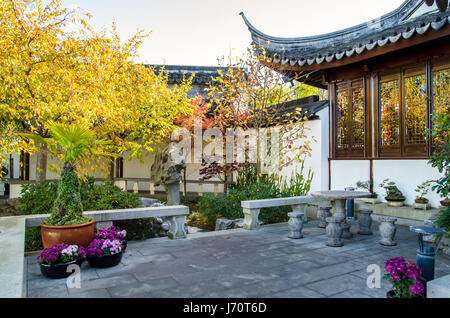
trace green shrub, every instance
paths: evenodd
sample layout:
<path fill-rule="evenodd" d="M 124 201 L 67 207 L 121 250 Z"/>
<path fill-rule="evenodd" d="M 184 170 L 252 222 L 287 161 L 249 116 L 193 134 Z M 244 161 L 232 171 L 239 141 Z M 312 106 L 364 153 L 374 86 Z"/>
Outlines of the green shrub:
<path fill-rule="evenodd" d="M 243 218 L 243 214 L 241 206 L 241 201 L 248 200 L 254 200 L 281 197 L 281 194 L 275 186 L 273 182 L 256 182 L 258 183 L 248 184 L 244 187 L 230 189 L 226 196 L 222 194 L 205 193 L 199 202 L 199 212 L 204 215 L 208 223 L 211 225 L 215 224 L 217 218 L 221 218 L 222 217 L 230 219 Z M 274 208 L 267 208 L 261 209 L 259 219 L 265 223 L 273 223 L 286 222 L 288 218 L 286 213 L 290 210 L 289 207 L 276 207 Z"/>
<path fill-rule="evenodd" d="M 20 209 L 23 214 L 46 214 L 50 213 L 50 211 L 56 198 L 57 192 L 57 182 L 53 181 L 44 181 L 38 184 L 23 184 L 21 192 L 21 196 L 19 199 Z"/>
<path fill-rule="evenodd" d="M 448 237 L 450 234 L 450 207 L 448 206 L 440 212 L 436 221 L 436 223 L 439 227 L 448 232 L 446 235 Z"/>
<path fill-rule="evenodd" d="M 307 195 L 309 192 L 313 176 L 312 170 L 309 170 L 305 178 L 303 174 L 304 167 L 303 162 L 300 171 L 295 173 L 291 178 L 279 178 L 274 175 L 258 175 L 256 166 L 251 164 L 246 166 L 239 170 L 236 185 L 229 190 L 226 196 L 222 194 L 205 193 L 198 203 L 199 212 L 204 216 L 209 225 L 214 225 L 217 218 L 226 218 L 231 219 L 242 218 L 243 214 L 241 206 L 241 201 Z M 266 208 L 261 209 L 259 219 L 267 224 L 273 223 L 286 222 L 288 219 L 287 213 L 292 209 L 287 206 L 282 207 Z"/>

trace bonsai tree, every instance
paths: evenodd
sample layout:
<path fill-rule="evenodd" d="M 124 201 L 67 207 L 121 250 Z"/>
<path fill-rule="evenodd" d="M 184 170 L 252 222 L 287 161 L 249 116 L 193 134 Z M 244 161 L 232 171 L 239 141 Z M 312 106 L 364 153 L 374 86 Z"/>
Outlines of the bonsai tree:
<path fill-rule="evenodd" d="M 102 146 L 108 144 L 109 141 L 97 140 L 93 131 L 83 127 L 80 127 L 74 124 L 68 125 L 52 123 L 49 129 L 52 137 L 50 138 L 42 138 L 41 136 L 30 134 L 18 134 L 39 143 L 42 146 L 46 146 L 52 154 L 61 159 L 63 166 L 60 179 L 58 185 L 57 196 L 51 211 L 50 218 L 43 223 L 50 225 L 71 225 L 88 223 L 91 219 L 82 215 L 83 209 L 80 193 L 80 183 L 78 175 L 76 171 L 79 164 L 88 162 L 89 158 L 95 156 L 108 155 L 101 150 Z"/>
<path fill-rule="evenodd" d="M 366 181 L 357 181 L 356 186 L 357 188 L 366 190 L 372 194 L 372 198 L 376 198 L 377 196 L 377 194 L 370 190 L 373 185 L 373 180 L 368 180 Z"/>
<path fill-rule="evenodd" d="M 416 203 L 428 203 L 428 199 L 424 197 L 427 195 L 430 189 L 431 185 L 431 181 L 424 181 L 424 182 L 417 186 L 415 190 L 416 193 L 418 193 L 415 200 Z"/>
<path fill-rule="evenodd" d="M 401 191 L 396 186 L 394 181 L 390 181 L 389 179 L 384 179 L 380 185 L 379 186 L 385 189 L 386 193 L 386 195 L 385 199 L 388 201 L 403 201 L 406 199 L 403 195 Z"/>

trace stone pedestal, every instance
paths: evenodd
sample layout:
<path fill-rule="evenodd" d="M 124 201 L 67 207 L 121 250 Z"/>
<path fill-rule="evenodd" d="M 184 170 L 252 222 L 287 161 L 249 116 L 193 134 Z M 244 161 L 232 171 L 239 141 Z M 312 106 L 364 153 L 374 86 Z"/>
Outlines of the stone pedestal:
<path fill-rule="evenodd" d="M 412 207 L 416 209 L 427 210 L 431 208 L 430 204 L 426 203 L 415 203 L 417 202 L 413 203 Z"/>
<path fill-rule="evenodd" d="M 180 205 L 180 184 L 179 182 L 177 183 L 169 184 L 165 185 L 165 187 L 167 195 L 167 205 Z"/>
<path fill-rule="evenodd" d="M 292 212 L 287 214 L 290 218 L 288 222 L 288 224 L 289 232 L 288 237 L 294 239 L 298 239 L 303 238 L 302 230 L 303 226 L 303 221 L 302 221 L 304 214 L 305 213 L 295 212 Z"/>
<path fill-rule="evenodd" d="M 358 234 L 365 235 L 371 235 L 373 234 L 371 230 L 372 220 L 371 215 L 374 211 L 367 209 L 360 209 L 358 212 L 358 217 L 359 229 Z"/>
<path fill-rule="evenodd" d="M 260 211 L 260 209 L 255 209 L 243 208 L 244 218 L 243 228 L 249 230 L 255 230 L 260 228 L 260 226 L 258 218 Z"/>
<path fill-rule="evenodd" d="M 331 211 L 330 213 L 331 207 L 332 206 L 320 206 L 318 209 L 317 213 L 317 217 L 319 221 L 318 227 L 321 228 L 326 228 L 327 224 L 326 219 L 327 218 L 331 216 Z"/>
<path fill-rule="evenodd" d="M 396 231 L 395 223 L 397 220 L 397 218 L 389 217 L 382 217 L 379 219 L 381 223 L 379 227 L 380 234 L 382 239 L 378 242 L 382 245 L 389 246 L 394 246 L 398 243 L 394 242 L 394 240 L 395 235 Z"/>
<path fill-rule="evenodd" d="M 343 240 L 342 242 L 342 237 L 343 227 L 342 229 L 341 224 L 344 220 L 343 218 L 331 217 L 327 217 L 326 220 L 328 224 L 327 223 L 326 231 L 328 238 L 326 245 L 332 247 L 340 247 L 344 245 Z"/>
<path fill-rule="evenodd" d="M 184 216 L 174 216 L 170 217 L 170 228 L 168 233 L 168 237 L 171 239 L 181 239 L 186 238 L 187 231 L 186 222 L 186 216 L 182 215 Z"/>

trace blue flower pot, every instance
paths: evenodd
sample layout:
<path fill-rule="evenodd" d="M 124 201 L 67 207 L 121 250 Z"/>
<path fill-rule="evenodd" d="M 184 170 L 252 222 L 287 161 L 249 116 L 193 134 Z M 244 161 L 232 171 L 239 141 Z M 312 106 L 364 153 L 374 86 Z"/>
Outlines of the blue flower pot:
<path fill-rule="evenodd" d="M 81 267 L 82 262 L 82 258 L 78 258 L 70 262 L 62 263 L 53 264 L 55 265 L 40 264 L 40 268 L 42 275 L 48 278 L 55 279 L 65 278 L 71 275 L 74 272 L 67 272 L 67 270 L 68 266 L 72 264 L 76 264 Z"/>

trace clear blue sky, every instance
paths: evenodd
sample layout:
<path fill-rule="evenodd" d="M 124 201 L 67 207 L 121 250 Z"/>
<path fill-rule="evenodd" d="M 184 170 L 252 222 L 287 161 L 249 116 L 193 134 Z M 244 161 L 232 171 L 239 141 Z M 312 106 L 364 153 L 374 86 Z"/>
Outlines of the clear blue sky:
<path fill-rule="evenodd" d="M 243 11 L 254 26 L 264 33 L 275 36 L 288 37 L 315 35 L 335 31 L 374 19 L 397 8 L 404 0 L 284 0 L 278 1 L 270 0 L 64 0 L 65 6 L 77 5 L 94 15 L 91 22 L 98 30 L 104 27 L 110 28 L 112 20 L 116 20 L 121 38 L 129 38 L 139 28 L 152 32 L 143 45 L 140 51 L 140 61 L 155 64 L 217 65 L 217 58 L 230 53 L 233 48 L 234 55 L 243 52 L 250 43 L 250 34 L 238 12 Z"/>

